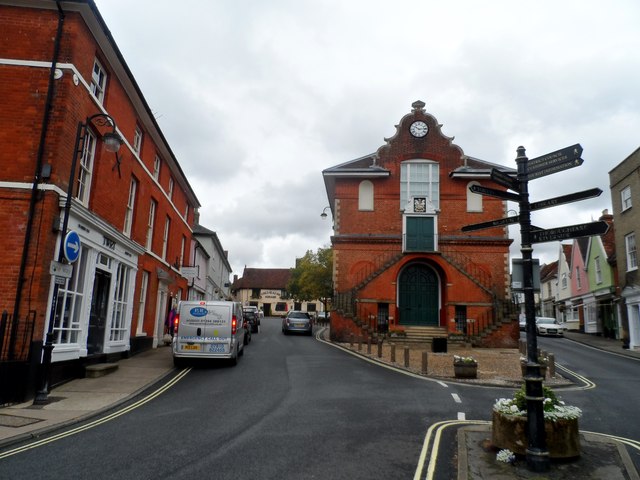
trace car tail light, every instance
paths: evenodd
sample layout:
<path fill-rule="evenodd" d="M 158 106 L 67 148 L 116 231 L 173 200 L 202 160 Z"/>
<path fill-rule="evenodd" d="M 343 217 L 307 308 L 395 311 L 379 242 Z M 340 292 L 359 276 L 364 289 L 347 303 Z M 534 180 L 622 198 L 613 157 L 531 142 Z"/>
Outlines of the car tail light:
<path fill-rule="evenodd" d="M 179 323 L 179 314 L 176 314 L 174 318 L 174 327 L 173 329 L 174 335 L 177 335 L 178 331 Z"/>
<path fill-rule="evenodd" d="M 237 318 L 235 315 L 232 317 L 231 326 L 231 334 L 234 335 L 236 334 L 237 328 Z"/>

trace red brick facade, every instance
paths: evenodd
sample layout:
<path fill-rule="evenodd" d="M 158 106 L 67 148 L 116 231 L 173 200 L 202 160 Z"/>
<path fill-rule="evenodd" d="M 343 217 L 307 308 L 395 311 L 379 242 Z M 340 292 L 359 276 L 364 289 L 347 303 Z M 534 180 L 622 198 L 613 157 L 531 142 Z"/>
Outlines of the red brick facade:
<path fill-rule="evenodd" d="M 481 330 L 500 319 L 502 315 L 495 307 L 504 303 L 508 296 L 508 257 L 510 241 L 505 227 L 465 232 L 461 230 L 463 226 L 503 218 L 506 214 L 506 201 L 487 196 L 470 200 L 469 183 L 474 182 L 483 186 L 505 190 L 490 180 L 490 170 L 495 167 L 509 175 L 516 175 L 513 170 L 469 157 L 442 132 L 436 119 L 425 111 L 423 102 L 416 102 L 412 112 L 401 119 L 395 135 L 373 154 L 325 170 L 323 174 L 334 219 L 334 263 L 335 311 L 332 315 L 332 336 L 339 341 L 356 330 L 356 324 L 369 324 L 375 329 L 382 315 L 387 315 L 389 327 L 408 325 L 429 325 L 443 327 L 451 334 L 462 333 L 467 320 L 471 319 L 474 330 Z M 410 161 L 437 166 L 439 173 L 433 198 L 428 195 L 412 195 L 408 197 L 426 197 L 440 204 L 432 211 L 414 212 L 408 204 L 401 207 L 401 164 Z M 418 217 L 422 215 L 433 218 L 435 245 L 431 248 L 408 249 L 409 217 Z M 411 271 L 434 282 L 427 290 L 430 299 L 421 298 L 422 293 L 413 293 L 414 286 L 407 275 Z M 373 206 L 361 206 L 363 182 L 370 182 L 373 190 Z M 416 120 L 428 125 L 428 133 L 421 138 L 410 134 L 410 127 Z M 424 318 L 413 315 L 403 301 L 409 301 L 428 312 Z"/>
<path fill-rule="evenodd" d="M 154 118 L 151 111 L 92 0 L 63 3 L 64 19 L 60 36 L 56 33 L 61 18 L 53 1 L 49 8 L 0 6 L 0 29 L 2 36 L 0 51 L 0 160 L 0 217 L 6 233 L 0 237 L 0 273 L 4 287 L 0 292 L 0 308 L 21 319 L 35 311 L 34 344 L 42 341 L 48 324 L 54 282 L 49 270 L 51 261 L 56 259 L 61 235 L 60 228 L 79 124 L 94 115 L 102 115 L 87 123 L 96 140 L 87 200 L 83 203 L 73 200 L 68 228 L 79 232 L 82 248 L 81 258 L 74 266 L 74 288 L 64 284 L 60 289 L 73 292 L 65 306 L 65 318 L 56 317 L 54 361 L 64 363 L 99 354 L 121 354 L 155 345 L 162 336 L 164 319 L 172 301 L 187 297 L 188 280 L 180 275 L 180 258 L 186 265 L 191 255 L 191 227 L 199 203 Z M 106 114 L 113 119 L 124 142 L 117 156 L 103 149 L 102 136 L 112 128 L 98 123 Z M 95 59 L 106 74 L 104 98 L 99 99 L 90 92 Z M 91 300 L 97 295 L 106 298 L 103 322 L 96 334 L 92 318 L 97 315 Z M 130 233 L 125 228 L 132 178 L 137 183 Z M 152 201 L 156 203 L 152 245 L 146 248 L 149 213 Z M 60 46 L 56 61 L 57 71 L 51 85 L 49 81 L 56 40 Z M 139 155 L 134 150 L 134 133 L 137 128 L 144 134 Z M 158 179 L 154 178 L 155 157 L 161 159 Z M 143 272 L 147 280 L 146 295 L 140 295 Z M 168 219 L 169 229 L 165 247 L 165 226 Z M 76 184 L 80 169 L 78 164 L 74 176 Z M 49 106 L 46 94 L 53 89 Z M 23 260 L 22 283 L 18 281 Z M 100 275 L 105 284 L 97 288 Z M 33 197 L 34 211 L 28 208 Z M 16 297 L 21 297 L 16 309 Z M 97 336 L 96 344 L 89 344 Z"/>

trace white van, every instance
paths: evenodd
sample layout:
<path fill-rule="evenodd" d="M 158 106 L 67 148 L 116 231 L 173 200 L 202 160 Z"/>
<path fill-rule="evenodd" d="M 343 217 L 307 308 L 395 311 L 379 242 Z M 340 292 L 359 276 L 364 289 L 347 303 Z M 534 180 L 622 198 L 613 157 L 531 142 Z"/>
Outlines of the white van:
<path fill-rule="evenodd" d="M 245 329 L 243 325 L 243 317 L 242 304 L 238 302 L 222 301 L 180 301 L 174 323 L 174 335 L 172 343 L 173 359 L 175 367 L 181 367 L 190 359 L 202 358 L 219 359 L 230 359 L 233 366 L 237 363 L 239 357 L 244 353 Z"/>

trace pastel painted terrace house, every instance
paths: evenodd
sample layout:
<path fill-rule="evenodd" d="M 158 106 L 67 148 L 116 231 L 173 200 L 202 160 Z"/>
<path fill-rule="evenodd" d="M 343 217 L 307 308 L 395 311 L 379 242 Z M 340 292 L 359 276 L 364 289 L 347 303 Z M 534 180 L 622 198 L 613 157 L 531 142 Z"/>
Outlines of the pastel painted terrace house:
<path fill-rule="evenodd" d="M 509 284 L 509 247 L 512 241 L 505 226 L 465 232 L 463 226 L 501 219 L 507 215 L 506 200 L 492 196 L 483 196 L 469 190 L 472 185 L 507 191 L 490 177 L 493 169 L 515 180 L 516 170 L 468 156 L 443 133 L 437 119 L 425 111 L 425 103 L 417 101 L 410 112 L 400 120 L 393 135 L 376 152 L 327 169 L 322 172 L 334 224 L 331 241 L 334 252 L 334 293 L 331 332 L 332 339 L 346 341 L 352 333 L 357 334 L 363 330 L 401 332 L 409 338 L 464 337 L 481 346 L 516 346 L 518 336 L 517 313 L 511 311 Z"/>

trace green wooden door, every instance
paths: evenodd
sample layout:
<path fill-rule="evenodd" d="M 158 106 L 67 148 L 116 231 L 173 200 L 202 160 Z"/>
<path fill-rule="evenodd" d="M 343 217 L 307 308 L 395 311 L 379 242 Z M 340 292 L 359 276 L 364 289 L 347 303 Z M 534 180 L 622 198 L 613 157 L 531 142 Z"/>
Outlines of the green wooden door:
<path fill-rule="evenodd" d="M 408 251 L 434 251 L 434 217 L 407 217 L 406 222 L 406 242 L 405 249 Z"/>
<path fill-rule="evenodd" d="M 399 313 L 400 313 L 399 324 L 406 325 L 439 326 L 439 281 L 437 276 L 433 270 L 423 265 L 416 264 L 408 267 L 402 272 L 399 281 Z"/>

